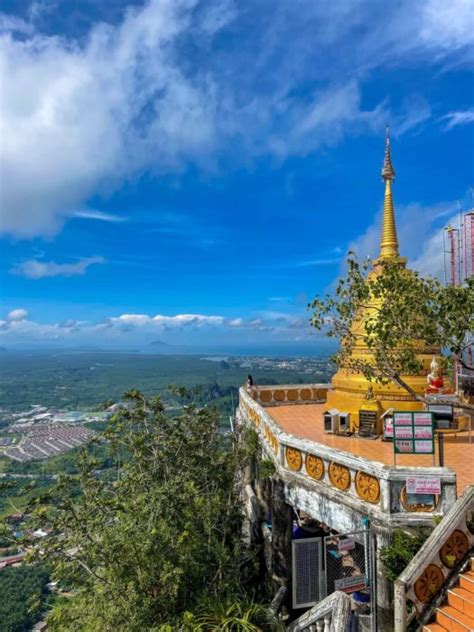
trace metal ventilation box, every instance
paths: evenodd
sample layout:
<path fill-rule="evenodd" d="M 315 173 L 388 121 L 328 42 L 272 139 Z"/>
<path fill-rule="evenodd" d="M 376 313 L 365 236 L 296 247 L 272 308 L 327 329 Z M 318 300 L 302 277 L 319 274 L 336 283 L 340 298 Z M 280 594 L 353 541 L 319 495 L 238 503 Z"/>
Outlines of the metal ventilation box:
<path fill-rule="evenodd" d="M 292 600 L 293 608 L 295 609 L 312 607 L 322 599 L 323 574 L 322 567 L 322 538 L 306 538 L 292 541 Z"/>

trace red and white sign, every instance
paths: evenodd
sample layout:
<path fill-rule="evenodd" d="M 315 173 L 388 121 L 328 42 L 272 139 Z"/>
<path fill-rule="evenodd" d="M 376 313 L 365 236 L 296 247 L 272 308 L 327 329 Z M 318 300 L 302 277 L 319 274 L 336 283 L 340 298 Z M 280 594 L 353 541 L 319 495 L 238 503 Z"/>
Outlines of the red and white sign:
<path fill-rule="evenodd" d="M 409 494 L 435 494 L 439 495 L 441 492 L 441 482 L 440 477 L 408 477 L 406 480 L 406 492 Z"/>
<path fill-rule="evenodd" d="M 394 431 L 395 433 L 395 438 L 402 439 L 412 439 L 413 437 L 413 427 L 405 426 L 401 426 L 403 427 L 395 427 Z"/>

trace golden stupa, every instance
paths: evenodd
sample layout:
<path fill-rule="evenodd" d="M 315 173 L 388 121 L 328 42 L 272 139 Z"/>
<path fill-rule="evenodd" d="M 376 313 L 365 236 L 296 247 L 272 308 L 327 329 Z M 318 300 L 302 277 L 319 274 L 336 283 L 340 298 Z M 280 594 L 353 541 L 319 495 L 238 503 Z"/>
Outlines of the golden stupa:
<path fill-rule="evenodd" d="M 362 373 L 343 367 L 332 378 L 332 388 L 327 395 L 327 405 L 330 409 L 334 408 L 343 413 L 350 413 L 350 430 L 358 431 L 362 411 L 371 411 L 373 418 L 377 417 L 376 428 L 380 434 L 382 426 L 382 416 L 388 409 L 403 410 L 418 410 L 422 408 L 422 403 L 414 398 L 404 389 L 392 383 L 384 384 L 368 380 Z M 390 260 L 405 268 L 407 260 L 399 256 L 399 251 L 392 191 L 392 184 L 395 174 L 391 159 L 389 134 L 387 129 L 384 163 L 382 170 L 382 177 L 385 182 L 385 193 L 379 258 L 373 262 L 374 268 L 370 275 L 379 274 L 381 269 L 376 265 L 381 261 Z M 404 380 L 418 395 L 425 395 L 427 389 L 430 370 L 438 373 L 438 377 L 442 380 L 440 372 L 440 349 L 429 348 L 423 341 L 415 341 L 420 350 L 417 356 L 423 365 L 419 374 L 402 376 Z M 364 322 L 367 316 L 375 307 L 375 300 L 373 309 L 368 306 L 361 311 L 351 328 L 357 339 L 352 355 L 355 360 L 362 359 L 370 362 L 372 355 L 364 341 L 365 331 Z M 449 390 L 451 385 L 444 378 L 444 386 Z"/>

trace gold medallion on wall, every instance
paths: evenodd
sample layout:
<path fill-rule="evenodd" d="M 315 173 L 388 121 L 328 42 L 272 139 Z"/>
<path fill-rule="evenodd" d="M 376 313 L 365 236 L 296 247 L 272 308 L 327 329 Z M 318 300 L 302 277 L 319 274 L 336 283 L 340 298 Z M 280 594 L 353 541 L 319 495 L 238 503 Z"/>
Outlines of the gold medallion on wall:
<path fill-rule="evenodd" d="M 306 469 L 309 476 L 316 480 L 320 480 L 324 477 L 325 469 L 323 460 L 321 458 L 311 454 L 307 454 L 305 461 Z"/>
<path fill-rule="evenodd" d="M 458 562 L 464 558 L 469 548 L 469 540 L 463 531 L 455 529 L 441 548 L 439 555 L 442 562 L 448 568 L 453 568 Z"/>
<path fill-rule="evenodd" d="M 442 571 L 436 564 L 429 564 L 416 581 L 414 585 L 414 591 L 417 598 L 421 603 L 429 603 L 438 592 L 444 581 L 444 576 Z"/>
<path fill-rule="evenodd" d="M 362 499 L 373 504 L 378 504 L 380 497 L 380 485 L 378 479 L 375 477 L 360 471 L 357 471 L 355 479 L 355 485 L 358 496 Z"/>
<path fill-rule="evenodd" d="M 333 486 L 342 491 L 346 491 L 350 487 L 351 481 L 351 477 L 349 469 L 345 466 L 338 464 L 334 462 L 331 462 L 328 471 L 330 480 Z"/>
<path fill-rule="evenodd" d="M 299 471 L 302 466 L 302 457 L 301 453 L 298 449 L 287 446 L 286 449 L 286 461 L 289 468 L 294 471 Z"/>

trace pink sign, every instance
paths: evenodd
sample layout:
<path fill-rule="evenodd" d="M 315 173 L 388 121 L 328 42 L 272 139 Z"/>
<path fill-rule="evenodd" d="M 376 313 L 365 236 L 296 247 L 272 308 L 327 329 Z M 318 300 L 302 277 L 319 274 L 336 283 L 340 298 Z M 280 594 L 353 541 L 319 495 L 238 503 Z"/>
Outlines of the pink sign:
<path fill-rule="evenodd" d="M 413 423 L 416 425 L 428 426 L 432 426 L 432 418 L 431 414 L 421 413 L 414 413 L 414 419 Z"/>
<path fill-rule="evenodd" d="M 432 427 L 416 426 L 414 428 L 414 435 L 416 439 L 432 439 L 433 435 L 433 432 Z"/>
<path fill-rule="evenodd" d="M 441 494 L 441 482 L 439 477 L 410 477 L 406 479 L 406 492 L 409 494 Z"/>
<path fill-rule="evenodd" d="M 432 440 L 417 440 L 419 441 L 415 441 L 415 452 L 418 453 L 427 453 L 431 454 L 433 451 L 433 444 Z"/>
<path fill-rule="evenodd" d="M 398 413 L 398 412 L 394 414 L 394 426 L 408 425 L 412 425 L 413 422 L 411 413 Z"/>
<path fill-rule="evenodd" d="M 407 427 L 403 426 L 401 427 L 395 427 L 394 432 L 395 432 L 395 436 L 396 438 L 405 439 L 409 439 L 413 438 L 413 427 Z"/>

